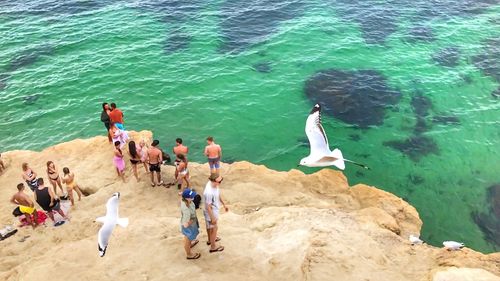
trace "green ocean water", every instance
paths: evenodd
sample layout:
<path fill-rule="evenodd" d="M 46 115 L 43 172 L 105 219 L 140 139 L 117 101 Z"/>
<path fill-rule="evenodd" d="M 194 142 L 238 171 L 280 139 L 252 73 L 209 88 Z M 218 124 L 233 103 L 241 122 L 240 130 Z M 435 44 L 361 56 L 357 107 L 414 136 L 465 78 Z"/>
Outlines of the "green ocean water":
<path fill-rule="evenodd" d="M 371 166 L 369 172 L 349 165 L 345 171 L 351 185 L 365 182 L 396 194 L 417 208 L 423 221 L 422 239 L 439 246 L 443 240 L 463 241 L 470 247 L 485 252 L 499 251 L 500 247 L 495 241 L 500 222 L 492 210 L 487 188 L 500 182 L 500 99 L 493 94 L 499 89 L 498 46 L 487 45 L 489 41 L 500 37 L 500 4 L 496 3 L 466 13 L 467 1 L 435 2 L 459 7 L 439 10 L 442 14 L 430 18 L 425 1 L 390 3 L 375 0 L 369 8 L 360 1 L 318 1 L 305 2 L 281 1 L 192 1 L 139 1 L 124 2 L 70 1 L 64 6 L 56 1 L 0 2 L 0 150 L 27 149 L 39 150 L 56 143 L 104 134 L 104 127 L 99 120 L 101 102 L 116 102 L 125 114 L 126 128 L 132 130 L 151 129 L 164 147 L 172 148 L 176 137 L 182 137 L 191 150 L 190 161 L 205 162 L 202 152 L 207 135 L 212 135 L 223 148 L 225 162 L 246 160 L 279 170 L 291 170 L 310 152 L 304 132 L 305 121 L 313 103 L 304 92 L 305 82 L 320 70 L 335 69 L 344 71 L 375 70 L 385 77 L 387 86 L 402 93 L 400 102 L 385 111 L 384 124 L 360 128 L 324 113 L 322 118 L 331 146 L 341 148 L 345 157 Z M 412 136 L 417 119 L 411 101 L 417 91 L 432 103 L 426 123 L 436 116 L 453 116 L 458 122 L 432 124 L 423 134 L 434 141 L 438 150 L 415 161 L 400 151 L 385 145 L 386 141 L 403 140 Z M 384 10 L 394 6 L 397 16 L 393 16 L 394 30 L 373 44 L 365 33 L 372 25 L 384 29 L 393 13 L 384 14 Z M 442 66 L 432 59 L 437 52 L 451 46 L 460 50 L 456 66 Z M 417 25 L 432 30 L 432 39 L 409 39 L 409 31 Z M 480 69 L 475 58 L 486 53 L 493 70 Z M 381 14 L 378 19 L 354 16 L 365 12 Z M 474 221 L 480 213 L 489 223 Z M 319 169 L 299 168 L 310 174 Z"/>

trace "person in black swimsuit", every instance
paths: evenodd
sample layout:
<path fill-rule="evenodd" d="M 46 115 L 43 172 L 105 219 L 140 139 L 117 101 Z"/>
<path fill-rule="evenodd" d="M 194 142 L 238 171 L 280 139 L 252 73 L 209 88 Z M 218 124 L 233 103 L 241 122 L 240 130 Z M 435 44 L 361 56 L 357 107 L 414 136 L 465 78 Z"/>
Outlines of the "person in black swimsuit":
<path fill-rule="evenodd" d="M 148 154 L 147 158 L 149 165 L 149 169 L 151 173 L 151 185 L 154 187 L 156 184 L 154 178 L 154 174 L 156 171 L 157 175 L 158 184 L 159 186 L 163 185 L 163 181 L 161 179 L 161 170 L 160 166 L 163 161 L 163 158 L 162 151 L 158 148 L 159 142 L 158 140 L 154 140 L 151 145 L 151 149 L 148 149 Z"/>
<path fill-rule="evenodd" d="M 59 199 L 56 198 L 52 190 L 44 186 L 44 181 L 42 177 L 37 180 L 38 187 L 34 190 L 34 196 L 35 200 L 40 207 L 44 210 L 53 222 L 55 222 L 53 214 L 53 211 L 56 211 L 58 213 L 66 220 L 68 219 L 62 210 L 60 204 Z"/>
<path fill-rule="evenodd" d="M 46 163 L 47 167 L 47 175 L 51 184 L 52 184 L 54 192 L 54 193 L 57 197 L 57 187 L 58 185 L 62 193 L 62 195 L 64 195 L 64 191 L 62 187 L 61 180 L 54 163 L 51 161 L 49 161 Z"/>
<path fill-rule="evenodd" d="M 134 141 L 130 141 L 129 144 L 129 151 L 130 161 L 132 165 L 134 175 L 138 183 L 140 181 L 138 176 L 137 165 L 137 164 L 141 163 L 141 157 L 137 151 L 137 147 Z"/>
<path fill-rule="evenodd" d="M 37 187 L 37 174 L 29 167 L 28 163 L 23 163 L 22 166 L 23 173 L 22 176 L 25 181 L 32 191 L 34 191 Z"/>

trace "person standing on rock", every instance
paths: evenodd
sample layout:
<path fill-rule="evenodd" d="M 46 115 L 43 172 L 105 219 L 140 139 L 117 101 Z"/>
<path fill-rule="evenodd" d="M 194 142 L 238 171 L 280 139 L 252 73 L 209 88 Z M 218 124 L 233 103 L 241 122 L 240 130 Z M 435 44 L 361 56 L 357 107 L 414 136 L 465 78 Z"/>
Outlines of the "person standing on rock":
<path fill-rule="evenodd" d="M 38 186 L 37 176 L 36 172 L 35 172 L 29 167 L 28 163 L 24 163 L 23 162 L 22 167 L 23 172 L 22 177 L 26 182 L 32 191 L 36 191 L 35 190 Z"/>
<path fill-rule="evenodd" d="M 40 207 L 45 211 L 46 211 L 50 219 L 55 223 L 53 212 L 54 211 L 58 212 L 66 221 L 68 218 L 64 213 L 61 208 L 59 199 L 57 199 L 53 192 L 50 188 L 44 186 L 43 178 L 38 178 L 38 186 L 34 192 L 34 196 L 35 200 Z"/>
<path fill-rule="evenodd" d="M 197 259 L 202 255 L 199 253 L 192 253 L 191 249 L 200 241 L 196 239 L 199 233 L 199 225 L 196 213 L 195 205 L 193 201 L 197 193 L 188 188 L 182 192 L 181 209 L 181 231 L 184 236 L 184 248 L 186 252 L 186 259 Z"/>
<path fill-rule="evenodd" d="M 111 112 L 108 103 L 103 103 L 102 106 L 103 110 L 101 113 L 101 123 L 102 121 L 105 127 L 106 127 L 108 136 L 108 140 L 111 144 L 112 140 L 112 138 L 109 132 L 110 130 L 110 119 L 109 115 Z"/>
<path fill-rule="evenodd" d="M 149 169 L 151 173 L 151 183 L 152 187 L 156 186 L 156 184 L 154 178 L 154 174 L 157 173 L 158 185 L 163 185 L 163 181 L 161 179 L 161 165 L 163 161 L 163 155 L 162 151 L 158 148 L 159 142 L 158 140 L 154 140 L 151 145 L 151 146 L 148 150 L 147 161 L 149 165 Z"/>
<path fill-rule="evenodd" d="M 123 158 L 124 157 L 123 153 L 121 149 L 121 145 L 120 141 L 115 141 L 114 143 L 115 147 L 113 159 L 113 163 L 116 169 L 117 173 L 117 174 L 122 180 L 125 184 L 125 178 L 124 174 L 125 166 L 125 162 Z"/>
<path fill-rule="evenodd" d="M 128 150 L 130 158 L 131 166 L 132 164 L 133 173 L 138 183 L 140 181 L 138 175 L 137 166 L 140 162 L 141 164 L 141 156 L 139 152 L 138 151 L 138 147 L 135 142 L 136 141 L 130 141 L 129 144 L 129 150 Z"/>
<path fill-rule="evenodd" d="M 179 170 L 178 167 L 181 161 L 177 155 L 183 155 L 187 160 L 187 155 L 189 151 L 188 147 L 184 145 L 183 146 L 183 141 L 181 138 L 177 138 L 176 140 L 176 144 L 172 151 L 173 151 L 173 154 L 176 155 L 176 159 L 175 159 L 174 163 L 176 167 L 174 175 L 174 178 L 177 179 L 178 177 Z"/>
<path fill-rule="evenodd" d="M 226 206 L 220 195 L 219 187 L 222 181 L 223 181 L 223 177 L 213 173 L 210 176 L 203 193 L 204 197 L 205 206 L 204 211 L 204 215 L 206 223 L 207 233 L 209 241 L 207 243 L 210 247 L 209 253 L 219 252 L 223 251 L 224 247 L 220 245 L 218 247 L 215 243 L 221 239 L 217 237 L 220 206 L 221 202 L 226 212 L 229 210 Z"/>
<path fill-rule="evenodd" d="M 47 167 L 47 175 L 49 179 L 49 181 L 53 187 L 54 192 L 56 195 L 57 197 L 57 187 L 58 185 L 60 189 L 63 196 L 64 195 L 64 191 L 62 187 L 61 180 L 58 172 L 53 161 L 49 161 L 46 163 Z"/>
<path fill-rule="evenodd" d="M 74 206 L 74 201 L 73 191 L 74 189 L 78 196 L 78 201 L 80 201 L 82 196 L 82 192 L 79 186 L 76 182 L 74 173 L 70 171 L 68 167 L 64 167 L 63 170 L 64 175 L 62 179 L 63 183 L 65 183 L 69 198 L 72 206 Z"/>
<path fill-rule="evenodd" d="M 204 154 L 207 156 L 210 169 L 210 173 L 214 173 L 218 174 L 219 173 L 220 165 L 220 160 L 222 156 L 222 151 L 220 145 L 216 144 L 214 141 L 213 137 L 209 136 L 206 140 L 207 140 L 207 146 L 205 147 Z"/>
<path fill-rule="evenodd" d="M 117 108 L 115 103 L 111 103 L 111 112 L 109 113 L 110 123 L 115 123 L 115 124 L 119 129 L 124 130 L 123 126 L 124 124 L 123 116 L 124 118 L 123 112 L 119 109 Z"/>

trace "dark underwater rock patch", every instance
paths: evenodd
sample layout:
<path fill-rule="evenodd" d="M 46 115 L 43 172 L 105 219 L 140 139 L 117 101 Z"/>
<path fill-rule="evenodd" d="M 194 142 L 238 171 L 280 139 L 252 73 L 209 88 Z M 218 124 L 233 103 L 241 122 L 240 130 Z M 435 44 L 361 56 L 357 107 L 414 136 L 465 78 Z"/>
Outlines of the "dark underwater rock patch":
<path fill-rule="evenodd" d="M 138 8 L 156 14 L 159 20 L 168 24 L 168 29 L 173 31 L 166 36 L 163 48 L 166 54 L 170 54 L 184 50 L 188 48 L 192 40 L 192 37 L 182 29 L 184 24 L 190 21 L 196 20 L 200 13 L 204 7 L 204 2 L 200 0 L 191 0 L 187 1 L 181 0 L 166 0 L 154 1 L 151 0 L 147 1 L 141 1 L 137 7 Z"/>
<path fill-rule="evenodd" d="M 181 50 L 187 49 L 192 39 L 192 36 L 186 34 L 180 33 L 172 33 L 166 40 L 164 46 L 164 51 L 167 53 L 174 53 Z"/>
<path fill-rule="evenodd" d="M 10 14 L 16 16 L 25 14 L 28 15 L 50 16 L 67 15 L 74 15 L 97 10 L 114 2 L 110 0 L 100 1 L 102 0 L 66 0 L 62 1 L 44 0 L 40 0 L 38 1 L 0 1 L 0 6 L 5 14 Z"/>
<path fill-rule="evenodd" d="M 455 125 L 460 124 L 460 120 L 458 117 L 450 115 L 437 115 L 432 117 L 432 122 L 436 124 L 451 125 Z"/>
<path fill-rule="evenodd" d="M 416 26 L 411 28 L 410 28 L 408 32 L 407 38 L 406 40 L 411 43 L 422 42 L 431 42 L 435 40 L 436 39 L 434 34 L 431 28 L 427 26 Z"/>
<path fill-rule="evenodd" d="M 8 75 L 4 74 L 0 74 L 0 91 L 4 90 L 7 86 Z"/>
<path fill-rule="evenodd" d="M 7 68 L 7 72 L 15 71 L 21 68 L 29 66 L 34 64 L 41 59 L 45 57 L 49 56 L 53 54 L 55 50 L 55 48 L 51 46 L 39 46 L 39 47 L 24 51 L 16 55 L 11 61 Z"/>
<path fill-rule="evenodd" d="M 220 48 L 221 52 L 226 53 L 233 52 L 238 53 L 256 44 L 264 42 L 269 36 L 275 32 L 281 22 L 295 18 L 302 15 L 304 3 L 300 1 L 266 0 L 227 0 L 223 2 L 221 9 L 221 20 L 220 25 L 221 35 L 223 42 Z"/>
<path fill-rule="evenodd" d="M 439 154 L 439 149 L 437 145 L 434 140 L 426 136 L 422 135 L 414 135 L 403 141 L 399 140 L 387 141 L 382 144 L 397 150 L 398 150 L 409 157 L 412 161 L 417 162 L 421 160 L 421 158 L 430 154 Z"/>
<path fill-rule="evenodd" d="M 469 0 L 397 0 L 389 1 L 367 0 L 330 0 L 328 3 L 337 14 L 344 20 L 357 23 L 361 30 L 363 38 L 367 44 L 383 44 L 388 37 L 397 30 L 399 18 L 406 18 L 417 24 L 425 25 L 434 20 L 439 19 L 447 20 L 451 17 L 470 17 L 484 12 L 490 7 L 498 4 L 498 0 L 479 0 L 475 1 Z M 409 38 L 410 42 L 428 42 L 434 40 L 434 36 L 429 29 L 420 29 L 411 30 Z M 408 7 L 412 7 L 410 13 Z"/>
<path fill-rule="evenodd" d="M 349 140 L 353 141 L 358 142 L 361 138 L 359 134 L 350 134 L 349 136 Z"/>
<path fill-rule="evenodd" d="M 360 128 L 367 128 L 374 125 L 382 125 L 384 121 L 386 108 L 396 105 L 400 100 L 401 96 L 400 92 L 389 87 L 386 82 L 386 78 L 379 72 L 374 70 L 369 70 L 347 71 L 332 69 L 318 71 L 305 82 L 305 95 L 314 103 L 319 103 L 323 105 L 324 112 L 346 123 L 354 125 Z"/>
<path fill-rule="evenodd" d="M 447 47 L 435 53 L 432 57 L 434 61 L 438 64 L 442 66 L 449 67 L 455 67 L 459 64 L 460 56 L 460 50 L 456 47 Z"/>
<path fill-rule="evenodd" d="M 491 93 L 491 96 L 495 98 L 500 98 L 500 88 L 499 86 L 496 90 Z"/>
<path fill-rule="evenodd" d="M 258 72 L 263 73 L 270 73 L 272 70 L 272 66 L 271 62 L 260 62 L 253 65 L 252 66 L 253 69 Z"/>
<path fill-rule="evenodd" d="M 28 105 L 32 105 L 36 103 L 36 101 L 42 96 L 39 94 L 36 94 L 32 95 L 25 96 L 21 99 L 23 100 L 23 104 Z"/>
<path fill-rule="evenodd" d="M 488 213 L 471 212 L 471 216 L 474 221 L 485 235 L 485 239 L 490 242 L 494 246 L 496 250 L 500 250 L 500 235 L 498 235 L 500 232 L 500 184 L 496 184 L 489 187 L 488 190 L 487 195 L 489 207 Z"/>
<path fill-rule="evenodd" d="M 335 10 L 344 20 L 354 22 L 358 24 L 361 30 L 363 38 L 367 44 L 383 44 L 388 36 L 397 31 L 397 20 L 399 16 L 397 7 L 393 5 L 388 5 L 384 2 L 372 0 L 362 1 L 364 0 L 338 0 L 336 1 L 331 1 Z"/>
<path fill-rule="evenodd" d="M 414 185 L 419 185 L 425 182 L 425 179 L 421 176 L 413 174 L 408 174 L 407 177 L 410 182 Z"/>
<path fill-rule="evenodd" d="M 486 41 L 483 49 L 483 53 L 472 57 L 472 60 L 475 66 L 479 69 L 486 75 L 491 77 L 500 83 L 500 38 L 493 38 L 495 39 L 490 39 Z"/>
<path fill-rule="evenodd" d="M 432 101 L 426 96 L 420 93 L 416 93 L 418 94 L 413 95 L 410 103 L 413 109 L 413 110 L 417 117 L 427 117 L 429 113 L 429 111 L 432 107 Z"/>

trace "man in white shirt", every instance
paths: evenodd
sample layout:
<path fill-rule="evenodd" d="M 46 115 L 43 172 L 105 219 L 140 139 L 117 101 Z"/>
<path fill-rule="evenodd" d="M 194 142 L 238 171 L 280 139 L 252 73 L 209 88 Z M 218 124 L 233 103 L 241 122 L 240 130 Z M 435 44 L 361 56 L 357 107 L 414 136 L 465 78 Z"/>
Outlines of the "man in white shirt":
<path fill-rule="evenodd" d="M 225 204 L 220 195 L 219 185 L 223 181 L 223 177 L 216 174 L 212 174 L 209 178 L 209 182 L 207 183 L 203 193 L 205 205 L 204 212 L 205 222 L 206 220 L 207 233 L 209 241 L 210 242 L 206 243 L 210 245 L 210 253 L 223 251 L 224 247 L 220 245 L 218 247 L 215 243 L 220 240 L 217 236 L 219 214 L 220 206 L 221 202 L 226 212 L 229 211 Z"/>

